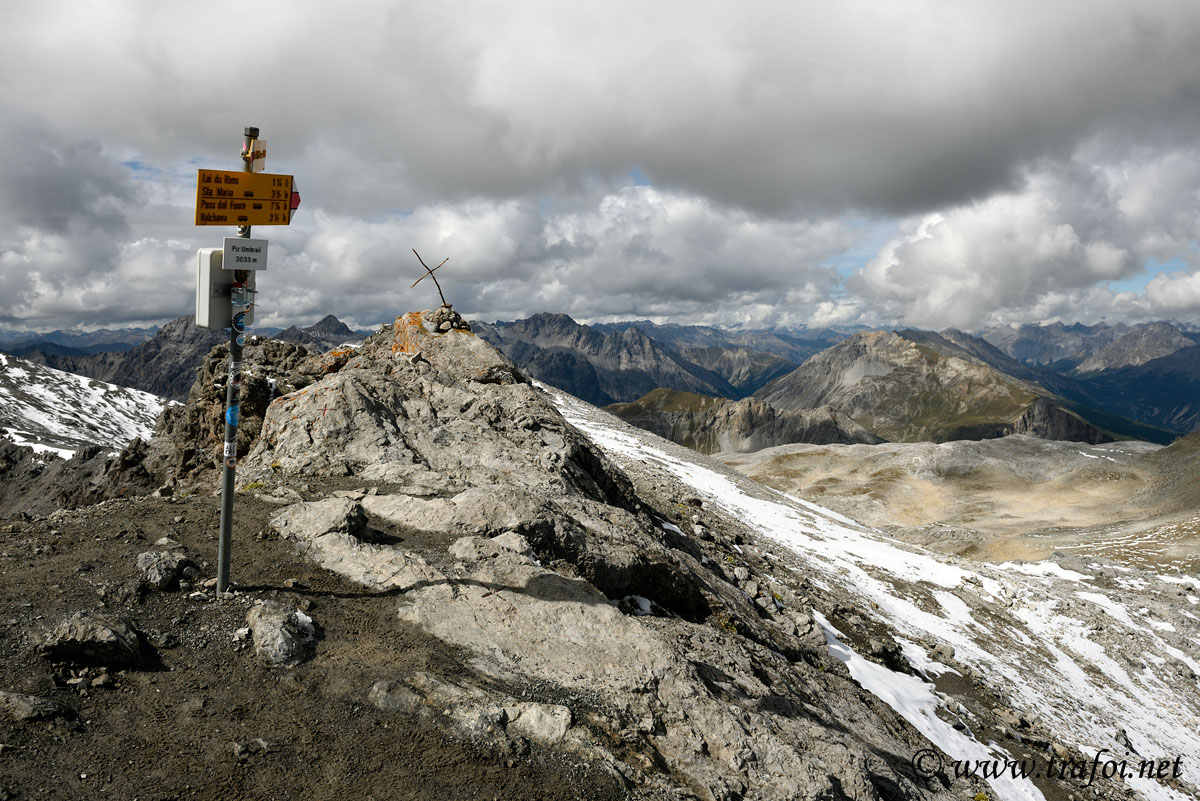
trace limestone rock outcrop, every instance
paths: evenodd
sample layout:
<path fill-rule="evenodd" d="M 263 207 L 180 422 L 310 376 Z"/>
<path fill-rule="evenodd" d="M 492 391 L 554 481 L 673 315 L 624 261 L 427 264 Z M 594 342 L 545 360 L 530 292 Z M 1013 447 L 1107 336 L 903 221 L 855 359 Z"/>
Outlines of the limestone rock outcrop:
<path fill-rule="evenodd" d="M 949 798 L 945 789 L 912 776 L 907 761 L 923 741 L 916 731 L 854 683 L 841 663 L 831 658 L 802 601 L 785 590 L 738 579 L 728 561 L 737 553 L 731 533 L 707 532 L 704 542 L 686 535 L 634 489 L 627 477 L 561 415 L 521 372 L 487 343 L 467 331 L 438 332 L 432 313 L 406 315 L 372 337 L 327 375 L 271 403 L 238 479 L 275 498 L 287 487 L 302 487 L 304 500 L 281 508 L 271 523 L 275 531 L 319 564 L 375 591 L 395 594 L 396 623 L 450 643 L 466 655 L 470 667 L 454 682 L 401 672 L 361 691 L 378 708 L 412 712 L 432 709 L 462 734 L 506 748 L 550 747 L 603 765 L 626 786 L 680 797 L 788 799 L 800 797 Z"/>

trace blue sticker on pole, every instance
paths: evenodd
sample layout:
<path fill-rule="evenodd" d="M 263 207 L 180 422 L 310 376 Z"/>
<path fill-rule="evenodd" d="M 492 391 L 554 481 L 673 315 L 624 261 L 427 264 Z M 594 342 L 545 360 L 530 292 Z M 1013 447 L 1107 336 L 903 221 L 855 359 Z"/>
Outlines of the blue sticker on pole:
<path fill-rule="evenodd" d="M 226 410 L 226 424 L 236 427 L 239 425 L 239 414 L 240 406 L 233 406 Z"/>

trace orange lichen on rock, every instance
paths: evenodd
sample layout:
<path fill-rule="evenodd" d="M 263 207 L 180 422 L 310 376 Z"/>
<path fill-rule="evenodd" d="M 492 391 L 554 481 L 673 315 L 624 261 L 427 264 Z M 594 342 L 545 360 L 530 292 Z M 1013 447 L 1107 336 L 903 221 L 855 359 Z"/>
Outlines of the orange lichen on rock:
<path fill-rule="evenodd" d="M 356 349 L 352 348 L 342 348 L 330 351 L 322 357 L 321 371 L 322 375 L 326 375 L 339 371 L 356 353 Z"/>
<path fill-rule="evenodd" d="M 396 318 L 393 328 L 393 343 L 391 348 L 393 353 L 400 352 L 413 355 L 421 349 L 420 342 L 425 333 L 423 317 L 420 312 L 410 312 Z"/>

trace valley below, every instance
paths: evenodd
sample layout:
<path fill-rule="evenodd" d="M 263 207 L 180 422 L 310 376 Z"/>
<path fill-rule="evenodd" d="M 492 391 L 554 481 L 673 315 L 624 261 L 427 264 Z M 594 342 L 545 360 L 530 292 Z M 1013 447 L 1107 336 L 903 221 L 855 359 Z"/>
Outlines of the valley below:
<path fill-rule="evenodd" d="M 1196 434 L 1167 447 L 1136 441 L 1091 445 L 1016 435 L 993 440 L 865 445 L 785 445 L 750 453 L 717 453 L 713 457 L 750 478 L 785 493 L 813 501 L 902 540 L 943 552 L 993 562 L 1045 560 L 1054 554 L 1108 559 L 1119 565 L 1194 572 L 1200 567 L 1200 512 L 1194 503 L 1198 486 Z"/>

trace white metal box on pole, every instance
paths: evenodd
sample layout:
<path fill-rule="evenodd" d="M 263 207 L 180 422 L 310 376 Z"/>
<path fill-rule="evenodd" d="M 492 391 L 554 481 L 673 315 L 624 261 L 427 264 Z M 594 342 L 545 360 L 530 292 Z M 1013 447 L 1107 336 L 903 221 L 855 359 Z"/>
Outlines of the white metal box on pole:
<path fill-rule="evenodd" d="M 196 305 L 195 318 L 197 327 L 212 329 L 230 328 L 232 324 L 231 290 L 235 282 L 234 271 L 222 269 L 224 248 L 203 248 L 198 251 L 198 261 L 196 277 Z M 251 293 L 255 290 L 255 271 L 250 271 L 245 286 Z M 245 325 L 253 325 L 254 306 L 250 306 L 246 313 Z"/>

